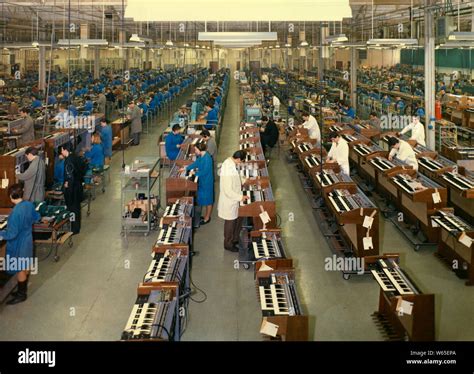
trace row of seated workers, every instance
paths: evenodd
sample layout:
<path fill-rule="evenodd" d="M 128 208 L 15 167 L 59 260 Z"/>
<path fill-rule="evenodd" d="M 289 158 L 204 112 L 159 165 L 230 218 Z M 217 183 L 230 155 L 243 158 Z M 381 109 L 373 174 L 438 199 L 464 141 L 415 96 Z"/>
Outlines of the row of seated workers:
<path fill-rule="evenodd" d="M 55 109 L 61 104 L 65 105 L 69 115 L 74 116 L 92 114 L 94 110 L 100 113 L 105 113 L 109 121 L 114 108 L 122 109 L 130 98 L 136 101 L 142 110 L 145 120 L 149 110 L 155 113 L 162 109 L 178 95 L 192 85 L 203 76 L 207 74 L 207 70 L 203 69 L 195 73 L 185 73 L 182 68 L 171 71 L 154 70 L 146 71 L 131 70 L 128 81 L 123 76 L 108 70 L 102 72 L 98 79 L 93 79 L 91 73 L 80 71 L 75 71 L 68 77 L 58 73 L 52 73 L 50 82 L 46 90 L 39 90 L 35 79 L 37 75 L 28 75 L 23 82 L 24 86 L 30 87 L 27 91 L 20 95 L 14 90 L 0 92 L 0 104 L 12 103 L 15 108 L 28 106 L 32 114 L 41 112 L 45 106 Z M 76 108 L 78 103 L 81 108 Z"/>
<path fill-rule="evenodd" d="M 207 121 L 203 126 L 204 134 L 210 134 L 209 130 L 216 130 L 223 114 L 223 97 L 227 91 L 229 86 L 229 70 L 221 71 L 215 75 L 208 88 L 201 90 L 201 94 L 188 101 L 186 105 L 181 107 L 170 122 L 171 133 L 166 136 L 165 141 L 165 147 L 166 155 L 171 161 L 175 160 L 179 153 L 180 147 L 184 140 L 182 133 L 183 128 L 189 123 L 199 119 Z M 198 107 L 203 107 L 202 113 L 197 113 L 199 111 Z"/>

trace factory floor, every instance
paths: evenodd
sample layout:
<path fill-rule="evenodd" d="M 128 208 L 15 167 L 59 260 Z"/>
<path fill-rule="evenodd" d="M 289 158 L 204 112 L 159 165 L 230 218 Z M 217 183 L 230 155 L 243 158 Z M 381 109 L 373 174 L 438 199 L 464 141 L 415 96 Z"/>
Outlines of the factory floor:
<path fill-rule="evenodd" d="M 27 302 L 13 306 L 0 305 L 0 340 L 118 340 L 126 323 L 136 296 L 136 287 L 145 273 L 151 260 L 150 250 L 156 236 L 153 231 L 148 237 L 130 234 L 127 238 L 120 237 L 120 187 L 121 153 L 116 153 L 113 158 L 110 183 L 104 195 L 99 193 L 93 204 L 90 216 L 83 215 L 81 235 L 74 237 L 74 247 L 60 249 L 61 260 L 56 263 L 50 257 L 39 263 L 39 274 L 31 277 Z M 282 228 L 287 255 L 295 260 L 298 291 L 306 314 L 310 315 L 310 340 L 383 340 L 371 317 L 378 305 L 379 287 L 370 275 L 356 276 L 344 281 L 339 271 L 324 271 L 325 259 L 332 255 L 318 228 L 309 203 L 293 165 L 287 163 L 283 150 L 273 152 L 269 168 Z M 218 340 L 260 340 L 259 330 L 261 317 L 252 271 L 234 268 L 237 255 L 223 250 L 223 222 L 214 210 L 211 223 L 198 229 L 194 236 L 196 254 L 193 259 L 192 280 L 207 296 L 196 290 L 190 303 L 187 326 L 182 339 L 189 341 Z M 474 340 L 474 325 L 471 321 L 474 304 L 474 290 L 466 286 L 433 255 L 433 250 L 423 249 L 416 253 L 390 222 L 381 222 L 381 235 L 383 252 L 401 252 L 401 264 L 424 292 L 436 294 L 436 340 Z M 239 94 L 237 86 L 233 81 L 230 88 L 219 148 L 218 161 L 222 162 L 238 148 Z M 141 145 L 125 150 L 125 160 L 128 164 L 135 156 L 158 155 L 157 138 L 167 125 L 163 122 L 153 125 L 150 133 L 143 136 Z M 41 258 L 48 253 L 44 247 L 37 252 Z"/>

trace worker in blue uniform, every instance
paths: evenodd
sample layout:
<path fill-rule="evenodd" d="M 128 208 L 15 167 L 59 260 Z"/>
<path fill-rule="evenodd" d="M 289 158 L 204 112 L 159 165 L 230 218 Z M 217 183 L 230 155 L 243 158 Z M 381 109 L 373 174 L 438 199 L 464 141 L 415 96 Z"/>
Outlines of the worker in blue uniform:
<path fill-rule="evenodd" d="M 107 124 L 106 119 L 102 117 L 100 124 L 100 136 L 101 140 L 104 150 L 105 164 L 109 164 L 112 156 L 112 149 L 113 135 L 111 126 Z"/>
<path fill-rule="evenodd" d="M 55 185 L 61 188 L 64 183 L 64 157 L 60 154 L 56 157 L 54 165 L 54 172 L 53 181 L 54 185 Z"/>
<path fill-rule="evenodd" d="M 348 103 L 344 103 L 342 107 L 342 110 L 346 117 L 348 117 L 352 119 L 354 119 L 356 115 L 355 112 L 355 111 Z"/>
<path fill-rule="evenodd" d="M 34 96 L 32 96 L 31 99 L 32 101 L 31 106 L 31 110 L 34 110 L 42 107 L 42 104 L 40 100 Z"/>
<path fill-rule="evenodd" d="M 84 111 L 87 112 L 87 116 L 88 115 L 92 114 L 94 106 L 92 101 L 90 97 L 88 96 L 84 99 L 86 99 L 84 106 Z"/>
<path fill-rule="evenodd" d="M 33 203 L 23 200 L 23 187 L 19 184 L 14 184 L 9 187 L 8 191 L 10 199 L 15 206 L 8 218 L 6 230 L 0 230 L 0 240 L 4 240 L 7 242 L 6 249 L 6 255 L 8 259 L 8 264 L 12 264 L 6 269 L 8 274 L 16 274 L 18 284 L 16 292 L 12 293 L 12 297 L 6 304 L 13 305 L 27 300 L 27 293 L 28 273 L 34 268 L 32 227 L 34 223 L 40 220 L 40 216 Z"/>
<path fill-rule="evenodd" d="M 92 138 L 92 145 L 89 150 L 85 152 L 85 156 L 89 162 L 89 169 L 103 169 L 105 159 L 104 154 L 104 148 L 101 142 L 100 135 L 97 133 L 95 133 Z"/>
<path fill-rule="evenodd" d="M 179 124 L 175 124 L 172 128 L 172 132 L 166 136 L 165 141 L 165 148 L 167 157 L 171 160 L 174 161 L 179 154 L 180 146 L 184 142 L 184 137 L 180 133 L 181 128 Z"/>
<path fill-rule="evenodd" d="M 207 151 L 207 147 L 205 143 L 200 143 L 195 146 L 195 153 L 197 157 L 195 162 L 185 167 L 180 169 L 180 172 L 193 170 L 193 172 L 198 178 L 197 205 L 203 209 L 204 216 L 201 218 L 200 225 L 203 225 L 209 223 L 211 219 L 212 210 L 214 202 L 214 181 L 213 162 L 212 158 Z"/>
<path fill-rule="evenodd" d="M 206 125 L 204 125 L 204 128 L 208 130 L 212 130 L 217 128 L 218 120 L 218 113 L 217 108 L 214 108 L 214 106 L 211 102 L 207 102 L 206 105 L 206 114 L 204 114 L 202 118 L 207 120 Z"/>

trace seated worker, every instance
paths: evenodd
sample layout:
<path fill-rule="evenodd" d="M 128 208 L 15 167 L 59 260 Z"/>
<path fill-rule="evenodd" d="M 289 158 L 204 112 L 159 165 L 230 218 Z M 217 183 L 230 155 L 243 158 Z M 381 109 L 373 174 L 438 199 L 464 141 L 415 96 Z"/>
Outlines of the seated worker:
<path fill-rule="evenodd" d="M 180 134 L 181 128 L 179 124 L 175 124 L 172 128 L 172 132 L 166 136 L 165 140 L 165 144 L 166 154 L 169 159 L 173 161 L 175 160 L 179 153 L 180 147 L 184 140 L 184 136 Z"/>
<path fill-rule="evenodd" d="M 342 110 L 345 116 L 350 118 L 353 119 L 355 118 L 356 114 L 355 115 L 355 111 L 348 103 L 344 103 L 342 106 Z"/>
<path fill-rule="evenodd" d="M 202 117 L 202 119 L 206 119 L 207 121 L 205 126 L 204 124 L 204 128 L 208 130 L 216 129 L 218 122 L 218 113 L 217 109 L 213 106 L 212 102 L 208 101 L 206 104 L 205 108 L 206 112 Z"/>
<path fill-rule="evenodd" d="M 52 94 L 50 94 L 47 99 L 47 105 L 54 105 L 52 106 L 56 105 L 57 101 L 57 98 Z"/>
<path fill-rule="evenodd" d="M 405 108 L 405 104 L 401 97 L 396 97 L 395 102 L 396 100 L 396 108 L 399 114 L 404 114 Z"/>
<path fill-rule="evenodd" d="M 408 165 L 413 167 L 414 170 L 418 171 L 418 162 L 416 156 L 416 154 L 410 144 L 403 140 L 393 137 L 389 138 L 389 146 L 391 149 L 388 159 L 391 161 L 393 157 L 397 157 L 400 160 Z"/>
<path fill-rule="evenodd" d="M 31 104 L 31 109 L 32 111 L 36 109 L 38 109 L 42 107 L 42 103 L 41 102 L 37 97 L 33 96 L 31 96 L 32 103 Z"/>
<path fill-rule="evenodd" d="M 277 126 L 273 120 L 269 120 L 269 118 L 264 115 L 261 119 L 263 125 L 260 129 L 261 133 L 262 131 L 261 138 L 261 144 L 264 151 L 265 151 L 267 147 L 273 148 L 277 142 L 279 137 L 279 131 Z"/>
<path fill-rule="evenodd" d="M 329 140 L 333 143 L 327 157 L 326 162 L 329 163 L 337 162 L 341 169 L 342 173 L 348 176 L 350 175 L 349 158 L 349 147 L 347 141 L 340 136 L 337 132 L 331 132 L 329 135 Z"/>
<path fill-rule="evenodd" d="M 55 122 L 56 120 L 56 128 L 70 128 L 72 125 L 73 119 L 68 110 L 67 109 L 67 105 L 65 104 L 61 104 L 59 108 L 59 112 L 54 118 Z"/>
<path fill-rule="evenodd" d="M 90 115 L 93 112 L 94 106 L 92 101 L 90 97 L 88 96 L 84 99 L 86 99 L 84 106 L 84 111 L 89 113 Z"/>
<path fill-rule="evenodd" d="M 375 112 L 371 112 L 369 116 L 369 124 L 375 127 L 379 130 L 381 131 L 381 122 L 380 117 L 379 119 L 377 115 Z"/>
<path fill-rule="evenodd" d="M 75 105 L 74 104 L 70 104 L 69 107 L 69 112 L 72 117 L 77 117 L 78 115 L 78 111 Z"/>

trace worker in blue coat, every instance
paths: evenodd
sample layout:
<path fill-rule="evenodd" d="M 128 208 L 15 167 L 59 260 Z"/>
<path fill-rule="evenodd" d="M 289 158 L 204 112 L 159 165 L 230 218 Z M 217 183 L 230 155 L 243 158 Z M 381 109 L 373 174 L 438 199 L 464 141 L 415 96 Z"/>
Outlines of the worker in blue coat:
<path fill-rule="evenodd" d="M 104 149 L 99 134 L 95 133 L 92 139 L 92 145 L 89 150 L 85 152 L 85 156 L 89 162 L 89 169 L 103 169 L 105 159 L 104 154 Z"/>
<path fill-rule="evenodd" d="M 181 128 L 179 124 L 175 124 L 172 128 L 172 133 L 168 134 L 165 139 L 165 148 L 167 157 L 171 160 L 174 161 L 177 157 L 179 153 L 180 147 L 184 140 L 183 136 L 180 132 Z"/>
<path fill-rule="evenodd" d="M 198 143 L 195 147 L 195 153 L 197 157 L 196 161 L 184 168 L 180 169 L 182 171 L 194 170 L 194 174 L 198 177 L 197 205 L 203 208 L 203 213 L 204 215 L 201 219 L 200 224 L 203 225 L 209 223 L 211 219 L 211 215 L 214 201 L 214 181 L 213 162 L 212 158 L 207 151 L 207 147 L 205 143 Z"/>
<path fill-rule="evenodd" d="M 53 180 L 54 184 L 61 187 L 64 183 L 64 158 L 62 155 L 58 155 L 55 160 L 54 167 L 54 175 Z"/>
<path fill-rule="evenodd" d="M 218 113 L 217 108 L 215 108 L 213 103 L 211 102 L 207 102 L 205 107 L 207 113 L 203 115 L 203 119 L 207 119 L 206 125 L 204 125 L 204 128 L 208 130 L 212 130 L 217 128 L 218 122 Z"/>
<path fill-rule="evenodd" d="M 101 119 L 100 126 L 100 136 L 101 140 L 104 150 L 105 164 L 109 164 L 110 161 L 112 156 L 112 151 L 113 135 L 111 126 L 107 124 L 105 117 Z"/>
<path fill-rule="evenodd" d="M 12 274 L 16 274 L 18 285 L 17 291 L 12 293 L 12 297 L 6 304 L 13 305 L 27 300 L 27 285 L 29 271 L 34 270 L 35 264 L 33 256 L 33 242 L 32 227 L 34 223 L 40 220 L 40 214 L 36 212 L 34 204 L 28 201 L 23 201 L 23 187 L 19 184 L 12 184 L 8 190 L 9 196 L 14 206 L 12 211 L 8 218 L 7 225 L 7 230 L 0 230 L 0 240 L 7 240 L 6 248 L 7 264 L 7 273 Z"/>

